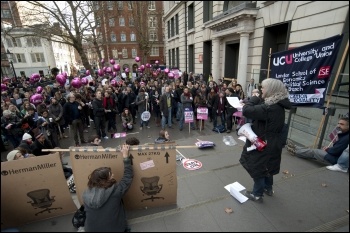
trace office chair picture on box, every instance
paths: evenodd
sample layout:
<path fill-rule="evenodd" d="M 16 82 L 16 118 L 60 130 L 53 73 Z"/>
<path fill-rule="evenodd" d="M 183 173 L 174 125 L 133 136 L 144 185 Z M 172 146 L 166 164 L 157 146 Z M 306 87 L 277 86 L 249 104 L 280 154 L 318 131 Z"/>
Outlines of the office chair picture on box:
<path fill-rule="evenodd" d="M 26 203 L 31 203 L 35 210 L 36 208 L 44 209 L 34 215 L 36 216 L 41 213 L 46 212 L 51 213 L 51 210 L 63 209 L 61 207 L 53 208 L 49 208 L 51 207 L 53 202 L 55 202 L 54 196 L 51 196 L 50 198 L 50 190 L 48 189 L 38 189 L 40 190 L 35 190 L 27 193 L 27 196 L 33 200 Z"/>
<path fill-rule="evenodd" d="M 163 185 L 162 184 L 158 184 L 160 177 L 158 176 L 154 176 L 152 177 L 142 177 L 141 180 L 142 184 L 143 182 L 143 187 L 141 186 L 140 188 L 144 196 L 145 195 L 149 196 L 151 197 L 141 200 L 141 202 L 142 202 L 146 200 L 152 200 L 153 203 L 154 199 L 163 199 L 164 201 L 164 197 L 155 197 L 162 189 Z"/>

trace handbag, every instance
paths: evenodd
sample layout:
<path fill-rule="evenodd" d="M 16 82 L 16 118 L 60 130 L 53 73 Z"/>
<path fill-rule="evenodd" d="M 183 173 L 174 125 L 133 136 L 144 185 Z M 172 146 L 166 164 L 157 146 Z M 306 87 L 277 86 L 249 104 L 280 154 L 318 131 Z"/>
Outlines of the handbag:
<path fill-rule="evenodd" d="M 75 228 L 84 227 L 86 218 L 86 214 L 85 210 L 84 205 L 80 205 L 82 206 L 77 210 L 73 216 L 72 221 L 72 223 Z"/>

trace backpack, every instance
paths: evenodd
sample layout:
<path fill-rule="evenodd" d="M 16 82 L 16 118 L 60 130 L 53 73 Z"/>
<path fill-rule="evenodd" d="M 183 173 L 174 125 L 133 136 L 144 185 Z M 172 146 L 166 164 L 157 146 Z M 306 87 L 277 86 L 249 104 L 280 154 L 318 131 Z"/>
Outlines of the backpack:
<path fill-rule="evenodd" d="M 85 223 L 86 215 L 86 213 L 84 209 L 84 205 L 81 205 L 81 206 L 75 213 L 72 219 L 72 223 L 75 228 L 84 227 Z"/>
<path fill-rule="evenodd" d="M 211 130 L 218 133 L 222 133 L 226 131 L 225 125 L 220 125 L 216 127 Z"/>

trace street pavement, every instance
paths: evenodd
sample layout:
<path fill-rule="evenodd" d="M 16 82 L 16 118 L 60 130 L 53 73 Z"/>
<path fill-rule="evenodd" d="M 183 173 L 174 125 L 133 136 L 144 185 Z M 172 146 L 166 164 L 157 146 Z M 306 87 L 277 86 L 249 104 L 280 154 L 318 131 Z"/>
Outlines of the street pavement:
<path fill-rule="evenodd" d="M 258 231 L 273 232 L 291 231 L 336 232 L 349 232 L 349 174 L 327 170 L 324 164 L 298 158 L 290 155 L 285 148 L 282 153 L 281 172 L 274 177 L 274 196 L 264 196 L 264 203 L 257 203 L 250 200 L 241 204 L 223 187 L 236 181 L 243 185 L 248 191 L 252 189 L 253 181 L 248 174 L 240 164 L 239 160 L 244 142 L 239 139 L 234 130 L 230 134 L 224 133 L 220 134 L 212 131 L 212 124 L 208 120 L 205 124 L 205 129 L 201 131 L 197 130 L 189 132 L 185 126 L 184 131 L 179 131 L 176 120 L 173 129 L 168 130 L 172 139 L 180 146 L 194 145 L 197 139 L 212 141 L 217 145 L 213 148 L 202 149 L 194 148 L 181 148 L 177 149 L 179 155 L 198 160 L 204 165 L 200 169 L 192 171 L 185 169 L 180 162 L 177 162 L 177 177 L 178 181 L 177 204 L 175 205 L 131 211 L 127 211 L 128 219 L 132 232 L 250 232 Z M 72 214 L 33 223 L 17 227 L 24 232 L 74 232 L 78 231 L 71 224 Z M 129 136 L 135 136 L 140 140 L 141 144 L 154 142 L 158 135 L 160 128 L 155 126 L 155 121 L 150 121 L 151 128 L 140 130 L 136 127 Z M 116 147 L 124 142 L 126 138 L 121 139 L 102 139 L 101 147 Z M 234 146 L 228 146 L 223 141 L 223 136 L 232 136 L 238 144 Z M 60 140 L 63 149 L 74 145 L 71 134 L 69 138 Z M 78 204 L 76 194 L 72 194 L 73 201 Z M 86 136 L 95 132 L 92 126 Z M 305 146 L 313 143 L 305 138 Z M 232 209 L 232 213 L 225 212 L 226 207 Z M 2 158 L 6 157 L 7 152 L 2 152 Z M 68 156 L 63 159 L 70 163 Z M 117 125 L 118 133 L 122 127 Z"/>

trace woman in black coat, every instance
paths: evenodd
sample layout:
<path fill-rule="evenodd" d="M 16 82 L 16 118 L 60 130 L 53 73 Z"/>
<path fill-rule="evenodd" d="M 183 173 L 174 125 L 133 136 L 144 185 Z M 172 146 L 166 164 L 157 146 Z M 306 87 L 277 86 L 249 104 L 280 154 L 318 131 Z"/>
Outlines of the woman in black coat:
<path fill-rule="evenodd" d="M 253 120 L 252 127 L 253 132 L 261 139 L 267 143 L 265 149 L 261 151 L 256 150 L 247 151 L 247 148 L 253 144 L 247 139 L 240 158 L 240 162 L 254 180 L 254 184 L 253 191 L 247 191 L 246 195 L 250 199 L 256 201 L 261 201 L 264 193 L 270 196 L 274 195 L 272 187 L 273 183 L 273 175 L 278 174 L 280 170 L 281 156 L 283 144 L 281 134 L 285 119 L 285 109 L 290 109 L 291 104 L 288 98 L 289 94 L 283 83 L 279 80 L 270 78 L 264 80 L 262 83 L 262 103 L 259 97 L 255 96 L 251 97 L 249 101 L 243 106 L 243 114 L 244 116 Z"/>

